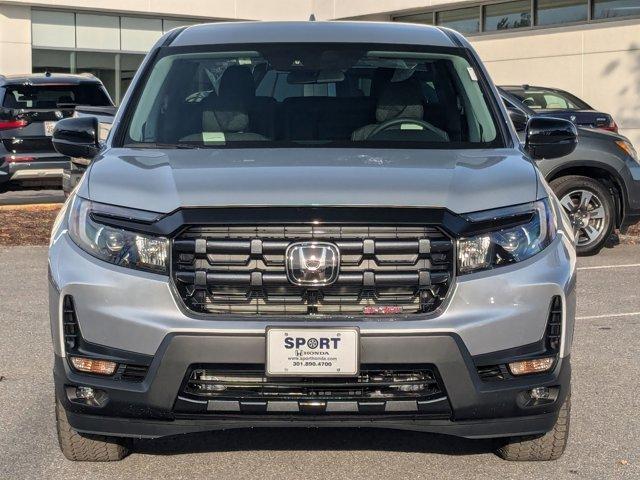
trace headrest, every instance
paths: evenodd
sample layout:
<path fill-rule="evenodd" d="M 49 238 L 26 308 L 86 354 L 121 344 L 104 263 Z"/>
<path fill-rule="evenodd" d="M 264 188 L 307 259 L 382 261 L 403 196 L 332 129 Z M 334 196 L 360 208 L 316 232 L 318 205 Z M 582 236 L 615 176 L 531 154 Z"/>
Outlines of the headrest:
<path fill-rule="evenodd" d="M 219 97 L 211 102 L 211 106 L 203 112 L 203 131 L 208 132 L 220 132 L 231 133 L 242 132 L 246 130 L 249 124 L 249 115 L 241 100 L 233 97 L 221 98 Z"/>
<path fill-rule="evenodd" d="M 248 67 L 240 65 L 232 65 L 225 70 L 221 77 L 218 91 L 218 95 L 222 97 L 230 97 L 234 96 L 243 98 L 245 99 L 255 97 L 255 85 L 253 76 Z"/>
<path fill-rule="evenodd" d="M 422 97 L 419 86 L 414 80 L 406 80 L 401 82 L 389 83 L 379 98 L 376 111 L 376 120 L 379 123 L 398 118 L 418 119 L 423 120 L 424 108 L 422 102 Z"/>

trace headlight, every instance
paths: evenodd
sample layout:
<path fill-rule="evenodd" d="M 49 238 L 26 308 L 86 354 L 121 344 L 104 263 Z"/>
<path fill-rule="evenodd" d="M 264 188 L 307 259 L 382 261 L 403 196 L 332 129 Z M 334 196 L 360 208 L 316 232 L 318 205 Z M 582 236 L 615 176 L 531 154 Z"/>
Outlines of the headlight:
<path fill-rule="evenodd" d="M 631 143 L 627 141 L 622 140 L 618 140 L 614 143 L 622 150 L 628 155 L 635 161 L 638 163 L 640 163 L 637 152 Z"/>
<path fill-rule="evenodd" d="M 470 220 L 475 221 L 513 217 L 514 218 L 525 218 L 524 222 L 517 225 L 471 237 L 458 240 L 458 273 L 466 273 L 493 268 L 526 260 L 546 248 L 555 238 L 557 227 L 548 198 L 534 203 L 487 212 L 480 212 L 468 215 Z"/>
<path fill-rule="evenodd" d="M 126 211 L 130 217 L 132 212 L 118 207 L 111 207 L 86 200 L 76 195 L 69 210 L 68 222 L 70 238 L 83 250 L 95 257 L 110 263 L 120 266 L 166 274 L 168 270 L 168 260 L 169 243 L 166 238 L 149 236 L 113 227 L 99 223 L 92 218 L 92 212 L 107 214 L 119 214 L 126 217 Z M 147 215 L 151 212 L 139 212 Z"/>

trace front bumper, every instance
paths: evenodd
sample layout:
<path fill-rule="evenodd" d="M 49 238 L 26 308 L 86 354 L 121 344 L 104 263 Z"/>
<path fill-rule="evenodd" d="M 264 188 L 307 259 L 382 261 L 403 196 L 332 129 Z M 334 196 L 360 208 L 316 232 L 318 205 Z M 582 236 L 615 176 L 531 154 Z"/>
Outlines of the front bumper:
<path fill-rule="evenodd" d="M 62 157 L 57 154 L 43 154 L 39 153 L 33 154 L 26 153 L 18 155 L 18 157 L 33 157 L 32 161 L 13 161 L 10 154 L 0 158 L 0 184 L 11 181 L 36 180 L 41 180 L 45 181 L 51 179 L 57 180 L 62 179 L 63 169 L 69 168 L 70 160 L 66 157 Z"/>
<path fill-rule="evenodd" d="M 640 221 L 640 165 L 632 160 L 627 161 L 628 168 L 623 168 L 619 173 L 626 195 L 622 195 L 624 200 L 622 207 L 623 214 L 619 226 L 621 232 L 625 233 L 629 227 L 634 225 Z"/>
<path fill-rule="evenodd" d="M 194 406 L 192 412 L 175 413 L 185 373 L 190 365 L 201 363 L 224 364 L 264 363 L 264 338 L 259 336 L 173 335 L 167 338 L 154 358 L 144 381 L 139 383 L 112 380 L 74 373 L 64 358 L 56 357 L 54 372 L 57 396 L 67 411 L 70 425 L 81 433 L 143 438 L 148 438 L 203 431 L 252 427 L 380 427 L 448 434 L 470 438 L 479 438 L 537 434 L 549 431 L 555 423 L 559 409 L 570 390 L 570 357 L 559 359 L 552 373 L 488 382 L 480 379 L 473 359 L 457 336 L 446 334 L 362 337 L 362 363 L 397 365 L 431 363 L 437 366 L 447 395 L 447 401 L 428 406 L 419 413 L 385 413 L 368 415 L 364 413 L 311 415 L 307 414 L 216 412 L 205 406 Z M 78 386 L 90 386 L 109 397 L 103 407 L 90 407 L 76 402 L 71 392 Z M 527 405 L 523 400 L 530 389 L 541 386 L 549 387 L 559 392 L 554 401 L 538 405 Z"/>

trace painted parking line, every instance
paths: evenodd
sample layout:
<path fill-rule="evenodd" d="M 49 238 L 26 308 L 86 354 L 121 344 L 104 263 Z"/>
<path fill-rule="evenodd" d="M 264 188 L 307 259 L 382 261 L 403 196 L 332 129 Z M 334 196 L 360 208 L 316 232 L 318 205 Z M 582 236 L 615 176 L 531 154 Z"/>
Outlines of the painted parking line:
<path fill-rule="evenodd" d="M 583 270 L 610 269 L 619 268 L 635 268 L 640 267 L 640 263 L 636 264 L 612 265 L 593 266 L 583 267 L 578 267 L 577 269 L 578 271 Z"/>
<path fill-rule="evenodd" d="M 625 317 L 640 316 L 640 312 L 628 312 L 626 313 L 619 313 L 607 314 L 588 316 L 580 316 L 576 317 L 576 320 L 582 320 L 599 319 L 606 318 Z"/>

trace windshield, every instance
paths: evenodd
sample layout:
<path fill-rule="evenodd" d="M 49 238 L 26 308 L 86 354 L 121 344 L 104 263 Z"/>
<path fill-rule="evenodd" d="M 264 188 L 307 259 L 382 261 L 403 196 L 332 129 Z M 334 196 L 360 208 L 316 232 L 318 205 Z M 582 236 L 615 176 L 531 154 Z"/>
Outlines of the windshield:
<path fill-rule="evenodd" d="M 566 92 L 554 90 L 540 89 L 529 89 L 511 90 L 507 90 L 519 99 L 526 106 L 534 110 L 541 110 L 545 109 L 556 110 L 580 110 L 591 109 L 590 106 L 578 98 Z"/>
<path fill-rule="evenodd" d="M 362 146 L 424 148 L 477 148 L 502 145 L 495 122 L 476 72 L 464 56 L 464 50 L 367 45 L 307 44 L 236 45 L 225 51 L 202 47 L 171 47 L 162 49 L 150 72 L 124 129 L 124 146 L 146 148 L 189 148 L 319 146 Z"/>
<path fill-rule="evenodd" d="M 54 109 L 62 107 L 72 107 L 76 105 L 109 106 L 113 104 L 99 83 L 88 83 L 87 84 L 47 85 L 25 85 L 7 86 L 2 106 L 6 108 L 27 110 L 34 109 L 39 110 Z"/>

